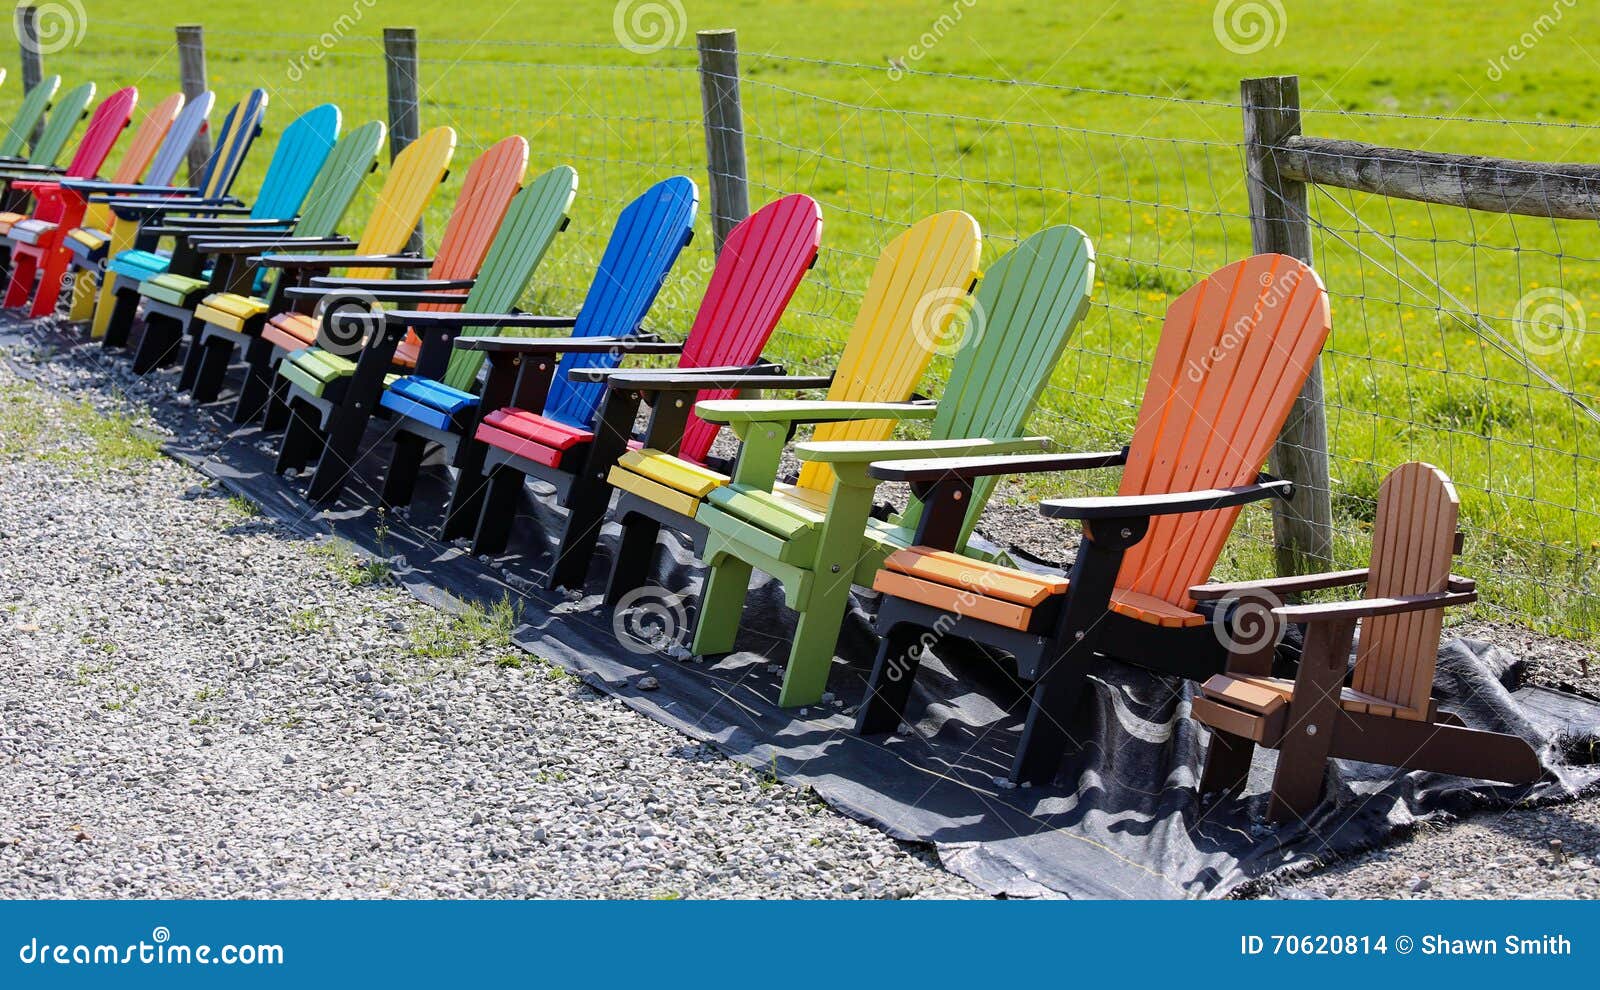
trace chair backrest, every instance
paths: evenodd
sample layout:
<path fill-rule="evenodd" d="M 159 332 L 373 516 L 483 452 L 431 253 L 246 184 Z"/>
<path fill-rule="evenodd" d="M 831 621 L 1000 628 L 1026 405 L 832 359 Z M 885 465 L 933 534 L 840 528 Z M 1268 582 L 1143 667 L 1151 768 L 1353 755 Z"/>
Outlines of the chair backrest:
<path fill-rule="evenodd" d="M 1094 248 L 1087 235 L 1075 226 L 1050 227 L 1025 239 L 986 269 L 929 433 L 933 439 L 989 438 L 1007 439 L 1024 435 L 1026 425 L 1073 331 L 1087 312 L 1095 276 Z M 972 490 L 958 550 L 973 531 L 998 478 L 980 478 Z M 921 514 L 921 503 L 913 499 L 902 517 L 901 524 L 913 528 Z"/>
<path fill-rule="evenodd" d="M 812 197 L 793 193 L 764 206 L 737 225 L 726 238 L 679 359 L 679 366 L 686 368 L 749 364 L 758 360 L 789 301 L 817 257 L 822 230 L 821 208 Z M 678 454 L 689 460 L 703 463 L 719 429 L 690 413 Z M 733 391 L 709 390 L 697 393 L 694 402 L 733 396 Z"/>
<path fill-rule="evenodd" d="M 13 119 L 0 136 L 0 158 L 22 158 L 24 149 L 34 130 L 38 125 L 60 85 L 60 75 L 51 75 L 43 79 L 32 89 L 27 92 Z"/>
<path fill-rule="evenodd" d="M 86 82 L 66 92 L 53 106 L 39 139 L 32 147 L 29 159 L 32 164 L 47 165 L 55 163 L 96 92 L 96 85 L 91 82 Z"/>
<path fill-rule="evenodd" d="M 1314 269 L 1285 255 L 1262 254 L 1226 266 L 1189 289 L 1167 309 L 1118 492 L 1124 495 L 1157 494 L 1244 485 L 1255 479 L 1315 363 L 1331 326 L 1326 291 Z M 1236 508 L 1153 518 L 1146 537 L 1124 556 L 1118 585 L 1187 608 L 1194 606 L 1187 589 L 1208 579 L 1240 510 Z"/>
<path fill-rule="evenodd" d="M 151 161 L 164 141 L 175 119 L 185 104 L 185 98 L 181 92 L 171 95 L 146 112 L 111 176 L 111 181 L 121 183 L 134 183 L 140 181 Z"/>
<path fill-rule="evenodd" d="M 249 92 L 245 99 L 234 105 L 225 116 L 202 175 L 198 177 L 196 184 L 206 198 L 219 198 L 227 196 L 241 169 L 250 147 L 261 132 L 269 99 L 265 89 L 256 89 Z"/>
<path fill-rule="evenodd" d="M 827 398 L 832 401 L 904 401 L 910 397 L 945 335 L 960 303 L 979 277 L 982 233 L 976 220 L 964 211 L 945 211 L 925 218 L 894 239 L 880 255 L 865 292 L 853 329 L 842 353 Z M 817 441 L 886 439 L 895 428 L 891 420 L 820 424 L 812 434 Z M 829 465 L 808 461 L 799 472 L 799 486 L 829 492 L 836 478 Z"/>
<path fill-rule="evenodd" d="M 215 103 L 215 93 L 206 91 L 186 103 L 171 124 L 145 175 L 145 181 L 150 184 L 163 185 L 172 184 L 180 166 L 186 161 L 188 153 L 198 135 L 208 120 Z"/>
<path fill-rule="evenodd" d="M 578 185 L 578 176 L 570 166 L 557 166 L 532 181 L 513 199 L 485 257 L 474 284 L 461 308 L 465 312 L 508 313 L 521 297 L 552 242 L 565 225 Z M 469 391 L 486 356 L 480 351 L 453 350 L 442 380 L 446 386 Z M 462 334 L 491 335 L 498 332 L 492 328 L 462 330 Z"/>
<path fill-rule="evenodd" d="M 427 277 L 435 279 L 472 278 L 476 276 L 513 199 L 520 190 L 526 170 L 529 152 L 527 140 L 519 135 L 512 135 L 487 148 L 469 167 L 439 243 Z M 436 308 L 453 308 L 446 304 L 432 304 Z"/>
<path fill-rule="evenodd" d="M 626 336 L 637 332 L 681 250 L 690 242 L 698 204 L 698 191 L 692 179 L 678 175 L 657 183 L 625 207 L 619 215 L 575 322 L 572 336 Z M 559 363 L 547 397 L 543 415 L 583 429 L 590 428 L 605 388 L 568 380 L 573 368 L 615 367 L 619 358 L 613 354 L 567 355 Z"/>
<path fill-rule="evenodd" d="M 447 174 L 456 143 L 456 133 L 452 127 L 440 126 L 426 132 L 394 157 L 390 172 L 381 190 L 356 249 L 358 255 L 389 255 L 397 253 L 404 248 L 436 190 Z M 381 278 L 393 274 L 392 270 L 386 268 L 351 269 L 347 272 L 351 278 Z"/>
<path fill-rule="evenodd" d="M 279 138 L 251 212 L 252 217 L 264 219 L 284 219 L 298 215 L 316 177 L 338 141 L 342 119 L 340 109 L 332 104 L 324 104 L 310 109 L 290 123 Z"/>
<path fill-rule="evenodd" d="M 371 121 L 339 138 L 325 160 L 305 197 L 294 231 L 297 236 L 324 237 L 335 234 L 367 175 L 376 170 L 378 157 L 386 136 L 386 127 L 382 121 Z"/>
<path fill-rule="evenodd" d="M 1373 534 L 1373 545 L 1366 597 L 1383 598 L 1445 592 L 1455 551 L 1460 502 L 1448 475 L 1428 463 L 1412 462 L 1397 467 L 1386 476 L 1380 488 Z M 1442 608 L 1363 619 L 1352 686 L 1355 690 L 1392 702 L 1401 714 L 1423 719 L 1429 708 L 1443 618 Z"/>
<path fill-rule="evenodd" d="M 90 117 L 84 133 L 74 154 L 64 172 L 65 177 L 90 178 L 97 176 L 102 165 L 130 120 L 137 104 L 138 92 L 136 87 L 123 87 L 102 100 Z"/>

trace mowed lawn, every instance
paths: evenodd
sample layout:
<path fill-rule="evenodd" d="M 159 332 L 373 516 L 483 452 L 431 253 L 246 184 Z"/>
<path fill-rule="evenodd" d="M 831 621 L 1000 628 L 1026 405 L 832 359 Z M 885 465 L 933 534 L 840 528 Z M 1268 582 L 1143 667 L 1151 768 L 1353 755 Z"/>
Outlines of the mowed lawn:
<path fill-rule="evenodd" d="M 87 0 L 81 40 L 46 59 L 52 72 L 163 91 L 177 79 L 171 24 L 204 23 L 212 83 L 226 101 L 259 84 L 274 94 L 267 141 L 296 113 L 326 99 L 341 103 L 350 123 L 385 115 L 381 27 L 413 24 L 421 37 L 424 126 L 455 125 L 466 155 L 510 131 L 530 137 L 535 168 L 570 161 L 582 176 L 574 220 L 528 306 L 575 307 L 616 208 L 652 181 L 677 172 L 706 178 L 693 31 L 721 26 L 739 29 L 752 202 L 796 190 L 824 203 L 827 251 L 771 349 L 798 368 L 825 368 L 841 343 L 876 250 L 906 224 L 935 209 L 966 208 L 984 225 L 989 259 L 1047 223 L 1075 222 L 1095 239 L 1101 266 L 1095 306 L 1046 395 L 1036 426 L 1075 448 L 1119 443 L 1127 435 L 1165 305 L 1199 276 L 1250 251 L 1237 102 L 1241 77 L 1298 73 L 1309 133 L 1406 147 L 1565 162 L 1594 161 L 1600 57 L 1593 14 L 1560 0 L 1440 7 L 1424 2 L 1224 3 L 839 2 L 509 3 L 491 0 L 404 6 L 369 0 L 241 6 L 158 0 L 137 7 Z M 1335 329 L 1326 360 L 1341 565 L 1363 558 L 1378 479 L 1391 466 L 1414 457 L 1439 463 L 1458 481 L 1470 526 L 1465 571 L 1487 580 L 1488 612 L 1572 636 L 1600 635 L 1600 424 L 1590 411 L 1600 406 L 1600 239 L 1591 223 L 1502 217 L 1314 189 L 1317 264 L 1332 294 Z M 710 236 L 694 244 L 652 316 L 662 332 L 682 331 L 710 265 Z M 1227 575 L 1268 568 L 1269 517 L 1252 510 L 1222 566 Z M 1007 490 L 1015 499 L 1097 484 L 1055 477 Z M 8 52 L 4 113 L 20 98 L 15 51 Z M 429 232 L 441 230 L 454 184 L 429 213 Z M 243 185 L 256 183 L 268 156 L 257 153 Z M 935 395 L 948 361 L 939 360 L 927 390 Z"/>

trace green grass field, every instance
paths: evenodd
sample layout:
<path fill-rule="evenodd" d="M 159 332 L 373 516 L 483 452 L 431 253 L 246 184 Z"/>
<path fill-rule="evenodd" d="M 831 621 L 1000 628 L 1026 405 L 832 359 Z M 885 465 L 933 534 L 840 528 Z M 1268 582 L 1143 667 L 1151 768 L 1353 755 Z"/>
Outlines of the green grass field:
<path fill-rule="evenodd" d="M 473 149 L 515 130 L 534 142 L 534 167 L 570 161 L 583 179 L 573 225 L 530 305 L 574 307 L 615 209 L 651 181 L 679 171 L 704 182 L 705 154 L 692 31 L 716 26 L 739 29 L 753 202 L 797 190 L 824 203 L 827 252 L 775 342 L 773 354 L 801 368 L 825 368 L 840 344 L 877 247 L 907 223 L 935 209 L 967 208 L 984 224 L 990 258 L 1046 223 L 1075 222 L 1095 238 L 1101 265 L 1095 306 L 1046 395 L 1036 426 L 1079 448 L 1118 442 L 1130 426 L 1162 311 L 1197 276 L 1250 252 L 1237 101 L 1242 76 L 1299 74 L 1309 133 L 1406 147 L 1565 162 L 1594 160 L 1600 59 L 1586 51 L 1594 17 L 1560 0 L 1453 6 L 1444 19 L 1432 2 L 1256 3 L 1268 21 L 1250 21 L 1245 2 L 1215 3 L 835 2 L 686 2 L 682 21 L 666 2 L 666 37 L 678 46 L 641 54 L 619 46 L 615 5 L 468 0 L 447 5 L 392 5 L 380 0 L 238 6 L 156 0 L 136 7 L 86 0 L 81 40 L 46 58 L 50 71 L 164 91 L 177 81 L 171 24 L 204 23 L 212 84 L 226 101 L 257 84 L 274 93 L 267 139 L 297 112 L 326 99 L 341 103 L 350 122 L 384 116 L 384 76 L 377 38 L 384 25 L 414 24 L 421 38 L 424 127 L 451 123 Z M 1465 572 L 1488 580 L 1489 613 L 1571 636 L 1600 636 L 1600 424 L 1585 410 L 1600 407 L 1600 341 L 1587 319 L 1600 302 L 1600 239 L 1591 223 L 1501 217 L 1315 189 L 1316 262 L 1333 296 L 1335 330 L 1326 359 L 1341 564 L 1363 558 L 1378 478 L 1411 457 L 1440 463 L 1459 483 L 1470 527 Z M 699 238 L 652 317 L 667 334 L 684 325 L 709 265 L 709 237 Z M 1229 575 L 1268 568 L 1269 518 L 1252 511 L 1223 566 Z M 1514 319 L 1554 300 L 1559 326 L 1531 327 Z M 649 47 L 662 23 L 642 14 L 633 47 Z M 14 49 L 0 113 L 20 98 Z M 1068 483 L 1055 478 L 1008 492 L 1021 499 Z M 450 190 L 428 218 L 438 233 Z M 257 181 L 267 155 L 258 154 L 244 185 Z"/>

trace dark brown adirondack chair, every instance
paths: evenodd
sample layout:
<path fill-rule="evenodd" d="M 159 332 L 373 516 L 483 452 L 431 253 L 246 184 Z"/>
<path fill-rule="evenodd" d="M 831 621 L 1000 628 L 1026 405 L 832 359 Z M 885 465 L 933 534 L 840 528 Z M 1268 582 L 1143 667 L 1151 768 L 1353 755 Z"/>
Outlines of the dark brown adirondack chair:
<path fill-rule="evenodd" d="M 1221 674 L 1209 678 L 1193 702 L 1193 716 L 1213 731 L 1201 785 L 1202 793 L 1242 790 L 1256 745 L 1279 750 L 1267 816 L 1273 821 L 1308 814 L 1321 799 L 1328 759 L 1339 758 L 1518 784 L 1535 782 L 1542 770 L 1532 746 L 1517 736 L 1466 728 L 1451 714 L 1438 711 L 1431 695 L 1444 608 L 1477 600 L 1474 582 L 1450 574 L 1451 559 L 1459 550 L 1457 528 L 1459 501 L 1447 475 L 1431 465 L 1413 461 L 1390 472 L 1380 490 L 1369 569 L 1192 588 L 1195 599 L 1272 601 L 1293 593 L 1365 583 L 1366 597 L 1359 600 L 1277 607 L 1272 612 L 1284 623 L 1306 623 L 1306 648 L 1295 680 Z M 1350 687 L 1343 686 L 1357 622 L 1362 630 Z"/>

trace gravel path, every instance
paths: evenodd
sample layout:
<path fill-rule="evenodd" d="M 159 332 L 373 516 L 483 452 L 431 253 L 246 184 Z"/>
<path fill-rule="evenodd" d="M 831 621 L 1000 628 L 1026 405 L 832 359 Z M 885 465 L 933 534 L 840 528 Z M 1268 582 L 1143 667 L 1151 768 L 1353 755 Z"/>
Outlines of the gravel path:
<path fill-rule="evenodd" d="M 293 537 L 243 504 L 197 486 L 198 475 L 164 458 L 133 430 L 22 384 L 0 364 L 0 767 L 0 897 L 972 897 L 979 891 L 937 867 L 928 852 L 906 846 L 686 740 L 507 645 L 508 616 L 477 612 L 453 620 L 412 600 L 346 552 Z"/>
<path fill-rule="evenodd" d="M 0 363 L 0 655 L 8 672 L 0 687 L 0 897 L 882 896 L 973 897 L 981 892 L 938 868 L 929 851 L 893 841 L 648 720 L 509 645 L 510 615 L 473 611 L 447 618 L 390 586 L 379 569 L 334 546 L 307 541 L 200 483 L 200 476 L 165 458 L 129 424 L 22 383 Z M 1260 897 L 1600 897 L 1600 797 L 1565 806 L 1484 816 L 1419 830 L 1408 839 L 1262 891 Z M 1529 677 L 1600 692 L 1600 667 L 1584 649 L 1514 629 L 1473 627 L 1518 652 L 1547 658 Z M 122 388 L 137 402 L 155 385 L 131 381 L 123 367 L 57 359 L 46 369 L 52 384 L 108 411 Z"/>

